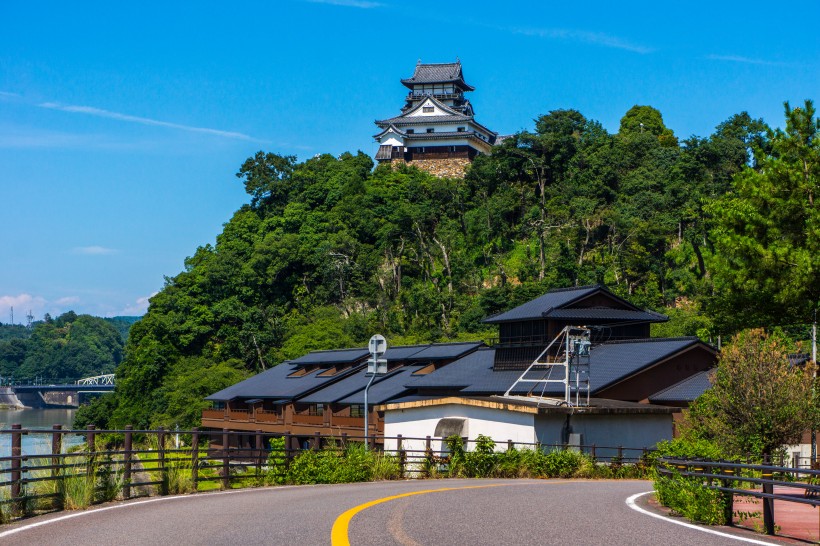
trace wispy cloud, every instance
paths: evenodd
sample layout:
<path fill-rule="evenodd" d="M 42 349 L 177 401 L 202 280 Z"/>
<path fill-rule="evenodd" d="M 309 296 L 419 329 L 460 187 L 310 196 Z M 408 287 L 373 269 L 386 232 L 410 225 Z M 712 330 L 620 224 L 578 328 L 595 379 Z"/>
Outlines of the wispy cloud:
<path fill-rule="evenodd" d="M 2 91 L 0 91 L 0 97 L 13 98 L 19 98 L 20 96 L 19 94 L 10 92 Z"/>
<path fill-rule="evenodd" d="M 83 247 L 76 247 L 72 249 L 72 253 L 82 255 L 109 255 L 119 252 L 115 249 L 99 246 L 85 246 Z"/>
<path fill-rule="evenodd" d="M 151 295 L 143 297 L 137 298 L 134 304 L 130 304 L 123 308 L 120 312 L 121 315 L 131 316 L 138 315 L 142 315 L 146 313 L 150 302 L 150 298 L 157 294 L 157 292 L 153 292 Z"/>
<path fill-rule="evenodd" d="M 68 296 L 59 298 L 53 302 L 56 305 L 61 306 L 65 306 L 77 304 L 81 301 L 79 297 L 75 296 Z"/>
<path fill-rule="evenodd" d="M 609 48 L 619 49 L 642 54 L 647 54 L 656 51 L 652 48 L 630 42 L 622 38 L 603 33 L 569 29 L 555 28 L 525 28 L 515 27 L 502 29 L 518 34 L 543 38 L 573 41 L 591 44 Z"/>
<path fill-rule="evenodd" d="M 0 295 L 0 322 L 7 320 L 11 321 L 12 307 L 14 310 L 14 324 L 24 324 L 26 320 L 26 315 L 30 312 L 36 316 L 39 316 L 47 303 L 45 298 L 38 296 L 33 296 L 27 293 L 23 293 L 15 295 Z"/>
<path fill-rule="evenodd" d="M 45 102 L 37 104 L 37 107 L 73 113 L 82 114 L 151 126 L 163 127 L 191 132 L 207 134 L 227 138 L 252 141 L 260 141 L 260 140 L 248 135 L 242 133 L 201 127 L 197 127 L 154 119 L 130 115 L 89 106 L 71 105 L 67 105 L 55 102 Z"/>
<path fill-rule="evenodd" d="M 734 55 L 726 55 L 710 54 L 705 58 L 712 60 L 723 61 L 747 64 L 772 66 L 786 66 L 788 63 L 777 62 Z"/>
<path fill-rule="evenodd" d="M 381 7 L 385 5 L 380 2 L 369 1 L 365 0 L 304 0 L 310 3 L 323 4 L 346 7 L 350 7 L 364 9 L 369 9 Z"/>

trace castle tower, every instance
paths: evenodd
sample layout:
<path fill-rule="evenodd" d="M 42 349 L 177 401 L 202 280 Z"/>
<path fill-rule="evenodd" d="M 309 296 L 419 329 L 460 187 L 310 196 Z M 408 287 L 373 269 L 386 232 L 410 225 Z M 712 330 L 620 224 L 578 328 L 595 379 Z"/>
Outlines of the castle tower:
<path fill-rule="evenodd" d="M 380 145 L 375 159 L 381 163 L 414 165 L 439 177 L 461 177 L 469 164 L 476 155 L 490 153 L 498 135 L 475 120 L 472 106 L 464 94 L 475 89 L 464 81 L 460 60 L 454 63 L 423 64 L 419 61 L 411 78 L 400 80 L 410 90 L 400 116 L 374 122 L 382 130 L 374 137 Z"/>

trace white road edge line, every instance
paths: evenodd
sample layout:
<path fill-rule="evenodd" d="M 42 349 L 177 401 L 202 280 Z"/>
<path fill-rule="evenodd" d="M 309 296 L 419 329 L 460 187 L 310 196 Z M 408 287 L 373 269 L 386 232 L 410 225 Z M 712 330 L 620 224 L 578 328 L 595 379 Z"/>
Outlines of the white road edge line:
<path fill-rule="evenodd" d="M 116 505 L 99 508 L 68 513 L 64 515 L 49 519 L 14 528 L 0 533 L 0 538 L 6 537 L 23 531 L 42 526 L 66 520 L 107 511 L 130 507 L 143 504 L 184 499 L 192 499 L 212 497 L 212 496 L 264 491 L 271 488 L 251 488 L 247 489 L 203 493 L 192 495 L 182 495 L 153 498 L 139 501 L 125 502 Z M 298 486 L 278 486 L 277 490 L 291 489 Z"/>
<path fill-rule="evenodd" d="M 635 502 L 637 498 L 655 492 L 653 491 L 648 491 L 635 494 L 626 499 L 626 504 L 634 510 L 649 516 L 671 523 L 719 536 L 754 544 L 769 546 L 780 546 L 780 543 L 767 542 L 759 540 L 742 537 L 706 528 L 670 518 L 651 512 L 640 507 Z"/>

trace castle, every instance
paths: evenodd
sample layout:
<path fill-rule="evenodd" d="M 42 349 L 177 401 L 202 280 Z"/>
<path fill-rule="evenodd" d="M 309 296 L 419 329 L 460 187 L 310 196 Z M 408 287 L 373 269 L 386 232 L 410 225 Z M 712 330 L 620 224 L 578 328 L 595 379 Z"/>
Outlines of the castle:
<path fill-rule="evenodd" d="M 410 89 L 400 115 L 375 122 L 381 131 L 373 136 L 380 145 L 375 159 L 380 163 L 413 165 L 438 177 L 460 177 L 477 154 L 489 154 L 499 138 L 497 134 L 476 121 L 471 103 L 465 97 L 465 93 L 475 89 L 465 82 L 460 61 L 452 63 L 423 64 L 419 61 L 411 78 L 401 80 L 402 84 Z"/>

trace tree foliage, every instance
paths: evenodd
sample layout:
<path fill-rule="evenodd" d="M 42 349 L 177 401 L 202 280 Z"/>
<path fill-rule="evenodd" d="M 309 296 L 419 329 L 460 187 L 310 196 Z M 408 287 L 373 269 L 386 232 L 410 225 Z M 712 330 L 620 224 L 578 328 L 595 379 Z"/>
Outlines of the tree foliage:
<path fill-rule="evenodd" d="M 788 354 L 794 349 L 782 335 L 767 335 L 762 329 L 744 331 L 734 337 L 730 345 L 723 348 L 712 380 L 714 385 L 693 404 L 690 414 L 694 435 L 712 439 L 723 447 L 727 453 L 742 456 L 748 454 L 756 456 L 771 455 L 783 445 L 799 443 L 802 434 L 816 423 L 818 408 L 814 390 L 815 367 L 811 362 L 799 367 L 791 365 Z"/>
<path fill-rule="evenodd" d="M 111 425 L 171 423 L 173 391 L 196 374 L 192 369 L 217 370 L 227 382 L 229 369 L 242 374 L 255 373 L 310 350 L 362 344 L 377 331 L 403 343 L 492 337 L 480 319 L 537 296 L 550 288 L 600 283 L 637 304 L 660 311 L 672 305 L 675 320 L 667 332 L 713 336 L 720 325 L 703 314 L 702 302 L 716 293 L 715 279 L 728 283 L 722 270 L 745 262 L 732 261 L 725 268 L 716 256 L 728 232 L 727 207 L 707 204 L 736 197 L 739 180 L 764 174 L 775 159 L 797 164 L 811 155 L 778 143 L 784 138 L 744 112 L 720 124 L 712 135 L 678 140 L 653 107 L 637 106 L 625 114 L 620 132 L 613 134 L 575 110 L 554 110 L 535 119 L 534 127 L 505 139 L 489 156 L 478 156 L 463 179 L 440 179 L 411 167 L 378 166 L 365 154 L 320 155 L 299 163 L 294 158 L 261 151 L 244 162 L 237 174 L 249 195 L 249 203 L 236 211 L 214 243 L 200 247 L 152 299 L 147 315 L 131 328 L 124 364 L 119 368 Z"/>
<path fill-rule="evenodd" d="M 32 379 L 38 377 L 44 380 L 73 379 L 109 373 L 113 373 L 122 360 L 124 342 L 115 326 L 104 319 L 87 315 L 79 315 L 70 311 L 56 318 L 34 323 L 27 337 L 0 341 L 0 375 L 22 379 Z"/>

